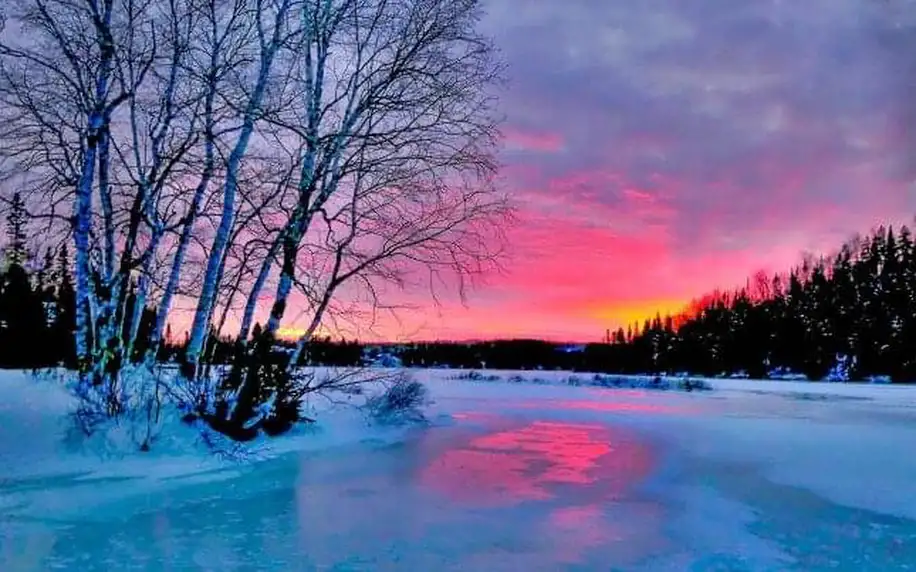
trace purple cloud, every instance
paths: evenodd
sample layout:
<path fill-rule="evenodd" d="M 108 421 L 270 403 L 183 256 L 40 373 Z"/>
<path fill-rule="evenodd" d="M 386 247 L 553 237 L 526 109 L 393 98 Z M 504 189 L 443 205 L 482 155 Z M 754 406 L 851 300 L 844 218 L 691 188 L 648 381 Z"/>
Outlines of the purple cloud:
<path fill-rule="evenodd" d="M 916 201 L 905 187 L 912 172 L 913 90 L 916 35 L 891 4 L 858 0 L 714 0 L 694 3 L 680 0 L 570 0 L 561 3 L 508 0 L 492 0 L 488 23 L 510 64 L 511 86 L 504 99 L 512 130 L 553 134 L 565 143 L 562 148 L 510 154 L 510 164 L 537 165 L 545 184 L 524 187 L 525 196 L 558 192 L 548 181 L 588 173 L 595 174 L 593 181 L 563 187 L 564 199 L 602 207 L 609 217 L 626 210 L 628 187 L 650 194 L 669 209 L 672 240 L 689 250 L 716 247 L 722 237 L 744 242 L 755 233 L 805 229 L 815 234 L 824 230 L 814 218 L 827 205 L 839 220 L 831 222 L 849 232 L 878 218 L 903 214 L 916 209 Z"/>

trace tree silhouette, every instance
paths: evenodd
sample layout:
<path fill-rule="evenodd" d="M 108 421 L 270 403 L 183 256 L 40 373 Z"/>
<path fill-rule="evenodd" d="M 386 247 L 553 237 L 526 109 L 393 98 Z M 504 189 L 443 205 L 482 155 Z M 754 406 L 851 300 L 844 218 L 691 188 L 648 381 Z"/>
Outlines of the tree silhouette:
<path fill-rule="evenodd" d="M 25 204 L 19 192 L 14 193 L 10 202 L 10 209 L 7 215 L 7 226 L 6 230 L 8 242 L 6 251 L 8 264 L 23 266 L 26 264 L 28 258 L 27 243 L 28 239 L 26 227 L 27 219 Z"/>

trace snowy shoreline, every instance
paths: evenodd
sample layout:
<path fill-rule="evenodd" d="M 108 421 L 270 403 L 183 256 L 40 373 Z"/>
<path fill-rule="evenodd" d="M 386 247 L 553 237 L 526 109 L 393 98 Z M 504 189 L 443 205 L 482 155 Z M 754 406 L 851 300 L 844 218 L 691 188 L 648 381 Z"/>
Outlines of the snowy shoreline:
<path fill-rule="evenodd" d="M 20 506 L 26 497 L 36 508 L 42 504 L 41 482 L 85 486 L 110 479 L 124 479 L 124 494 L 131 494 L 131 488 L 179 486 L 182 479 L 230 479 L 235 471 L 288 454 L 324 451 L 370 441 L 379 444 L 399 442 L 410 428 L 371 426 L 361 411 L 351 405 L 317 401 L 308 405 L 319 420 L 315 427 L 306 426 L 280 438 L 260 440 L 241 449 L 244 454 L 226 459 L 215 454 L 201 443 L 198 429 L 170 420 L 157 447 L 145 454 L 121 442 L 91 441 L 87 443 L 73 442 L 70 416 L 76 401 L 63 385 L 50 379 L 36 379 L 22 371 L 0 373 L 0 427 L 4 428 L 0 446 L 0 507 Z M 433 401 L 429 409 L 436 425 L 457 415 L 456 407 L 465 412 L 487 401 L 486 412 L 500 415 L 499 403 L 525 398 L 528 407 L 563 399 L 589 410 L 594 395 L 622 403 L 634 398 L 672 400 L 679 404 L 705 404 L 728 400 L 739 412 L 747 402 L 757 409 L 782 411 L 786 408 L 815 407 L 815 411 L 858 411 L 864 404 L 869 412 L 890 419 L 893 414 L 916 417 L 916 386 L 692 378 L 703 383 L 706 391 L 696 392 L 644 387 L 653 376 L 633 377 L 630 385 L 611 386 L 591 383 L 593 376 L 567 372 L 484 371 L 479 378 L 466 379 L 469 370 L 406 370 L 431 388 Z M 633 403 L 619 408 L 598 407 L 596 415 L 603 416 L 640 411 Z M 47 503 L 57 502 L 49 495 Z"/>
<path fill-rule="evenodd" d="M 354 406 L 328 407 L 317 413 L 318 426 L 254 444 L 250 458 L 224 460 L 193 444 L 194 429 L 176 423 L 169 447 L 104 457 L 94 447 L 76 451 L 63 445 L 72 398 L 61 384 L 31 378 L 23 372 L 0 373 L 0 559 L 40 570 L 50 562 L 74 562 L 75 540 L 88 534 L 100 566 L 113 565 L 123 542 L 136 547 L 141 558 L 155 557 L 153 550 L 120 530 L 124 526 L 143 526 L 149 543 L 183 543 L 186 556 L 205 549 L 184 535 L 200 530 L 209 540 L 226 523 L 206 511 L 253 511 L 249 525 L 230 525 L 234 538 L 272 537 L 277 526 L 308 531 L 307 535 L 286 537 L 282 555 L 296 554 L 299 539 L 316 535 L 309 545 L 329 562 L 343 561 L 348 551 L 331 541 L 337 533 L 367 527 L 377 535 L 362 545 L 358 534 L 351 549 L 369 556 L 385 549 L 373 520 L 360 519 L 363 510 L 381 511 L 378 527 L 406 509 L 419 520 L 480 514 L 473 500 L 483 493 L 493 497 L 536 495 L 525 510 L 536 510 L 537 498 L 575 488 L 562 502 L 575 503 L 601 482 L 636 503 L 608 501 L 587 507 L 558 505 L 559 515 L 628 520 L 637 543 L 660 531 L 679 548 L 658 562 L 690 564 L 717 552 L 750 553 L 760 566 L 780 567 L 786 552 L 765 517 L 798 519 L 799 530 L 823 526 L 822 513 L 832 515 L 839 561 L 849 561 L 858 541 L 835 522 L 878 523 L 897 539 L 916 516 L 916 500 L 908 493 L 913 467 L 908 453 L 916 437 L 916 388 L 788 381 L 707 380 L 712 391 L 668 391 L 569 385 L 569 372 L 527 372 L 542 382 L 451 380 L 461 370 L 410 370 L 431 389 L 430 428 L 372 427 Z M 475 521 L 490 534 L 513 536 L 512 526 L 503 526 L 515 508 Z M 581 522 L 560 521 L 564 546 L 579 540 Z M 433 555 L 424 547 L 409 554 L 420 561 Z M 171 523 L 181 533 L 156 529 L 158 520 Z M 531 471 L 540 472 L 547 481 L 530 482 Z M 659 555 L 651 542 L 638 550 Z M 332 499 L 340 498 L 350 507 L 343 511 Z M 501 378 L 525 374 L 500 372 Z M 449 499 L 450 490 L 465 500 Z M 810 505 L 823 512 L 805 512 Z"/>

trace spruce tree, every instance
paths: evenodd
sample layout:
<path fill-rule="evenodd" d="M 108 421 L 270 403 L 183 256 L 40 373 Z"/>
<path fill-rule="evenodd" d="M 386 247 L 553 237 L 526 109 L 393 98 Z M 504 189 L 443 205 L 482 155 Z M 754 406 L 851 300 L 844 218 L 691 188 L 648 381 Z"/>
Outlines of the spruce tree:
<path fill-rule="evenodd" d="M 11 265 L 25 266 L 28 257 L 27 250 L 27 242 L 28 238 L 26 226 L 27 222 L 27 215 L 24 202 L 19 192 L 15 192 L 11 201 L 9 213 L 7 215 L 7 236 L 8 240 L 7 249 L 7 262 Z"/>
<path fill-rule="evenodd" d="M 4 327 L 0 339 L 0 350 L 4 354 L 2 358 L 3 365 L 18 368 L 32 368 L 44 365 L 47 339 L 45 312 L 41 295 L 33 289 L 30 278 L 22 266 L 14 263 L 9 266 L 4 276 L 2 303 L 0 307 L 0 313 Z"/>
<path fill-rule="evenodd" d="M 76 312 L 76 297 L 69 266 L 69 254 L 65 244 L 58 250 L 55 273 L 56 289 L 56 310 L 54 320 L 51 327 L 51 342 L 55 350 L 55 360 L 66 367 L 76 367 L 76 359 L 74 333 L 76 326 L 75 322 Z"/>

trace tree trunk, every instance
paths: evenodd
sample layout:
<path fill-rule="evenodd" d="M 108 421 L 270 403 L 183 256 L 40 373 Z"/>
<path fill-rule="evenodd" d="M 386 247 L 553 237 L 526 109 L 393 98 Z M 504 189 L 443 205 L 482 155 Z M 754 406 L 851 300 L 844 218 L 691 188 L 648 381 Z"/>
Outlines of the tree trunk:
<path fill-rule="evenodd" d="M 76 324 L 75 339 L 76 355 L 82 383 L 84 382 L 91 366 L 91 352 L 89 346 L 92 337 L 93 323 L 93 293 L 90 278 L 90 238 L 92 223 L 92 203 L 94 174 L 97 156 L 98 136 L 102 123 L 101 113 L 94 113 L 89 118 L 87 128 L 88 133 L 86 150 L 77 187 L 74 214 L 75 278 L 75 320 Z"/>
<path fill-rule="evenodd" d="M 278 12 L 272 42 L 263 48 L 259 71 L 255 86 L 247 105 L 240 133 L 227 163 L 226 178 L 223 189 L 223 211 L 208 259 L 204 279 L 191 330 L 183 372 L 188 379 L 197 377 L 200 358 L 209 332 L 210 320 L 225 253 L 227 248 L 235 217 L 235 202 L 238 189 L 240 169 L 255 127 L 256 118 L 266 91 L 268 81 L 274 58 L 279 47 L 282 23 L 289 8 L 289 1 L 285 1 Z"/>
<path fill-rule="evenodd" d="M 243 317 L 237 338 L 237 342 L 243 346 L 247 344 L 248 338 L 252 327 L 258 299 L 268 277 L 275 257 L 279 250 L 281 239 L 279 236 L 272 244 L 264 260 L 261 265 L 258 275 L 249 294 L 244 311 Z"/>
<path fill-rule="evenodd" d="M 126 342 L 125 356 L 127 360 L 133 360 L 133 353 L 146 303 L 150 280 L 156 255 L 163 233 L 162 228 L 156 228 L 153 232 L 141 273 L 136 292 L 135 301 L 130 322 L 130 330 Z"/>

